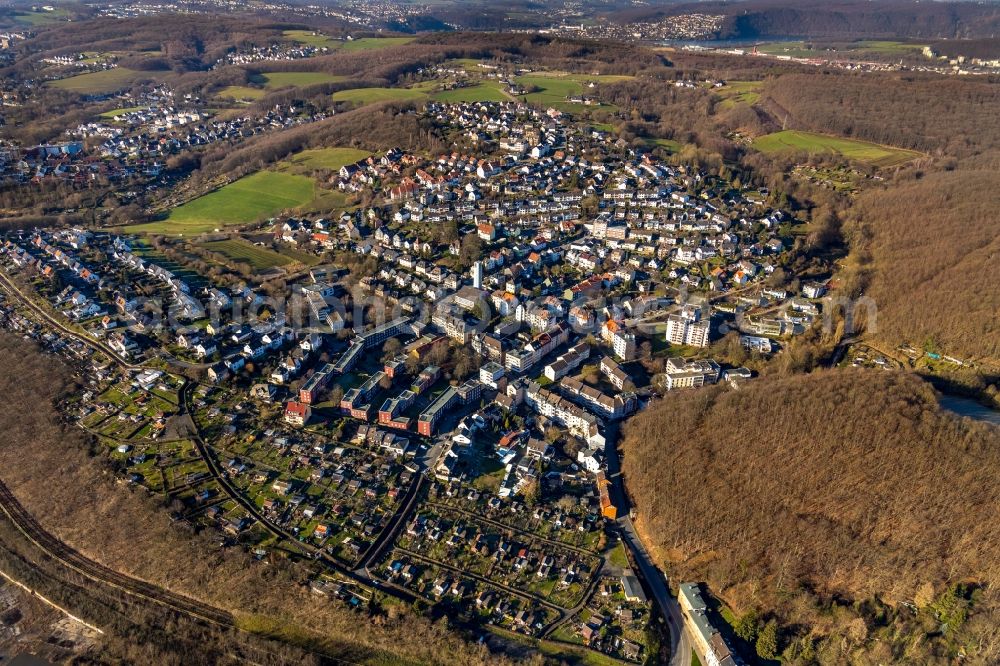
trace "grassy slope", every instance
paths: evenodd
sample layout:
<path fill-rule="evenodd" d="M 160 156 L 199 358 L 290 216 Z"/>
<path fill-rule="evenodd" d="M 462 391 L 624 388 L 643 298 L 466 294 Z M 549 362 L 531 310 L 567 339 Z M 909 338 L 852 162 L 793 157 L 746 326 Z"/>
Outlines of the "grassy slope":
<path fill-rule="evenodd" d="M 725 86 L 716 90 L 722 99 L 718 106 L 723 109 L 730 108 L 738 104 L 743 104 L 754 105 L 760 98 L 760 91 L 764 85 L 759 81 L 728 81 Z"/>
<path fill-rule="evenodd" d="M 885 167 L 901 164 L 919 156 L 916 152 L 855 140 L 796 130 L 784 130 L 756 138 L 753 144 L 760 152 L 769 153 L 799 150 L 811 152 L 833 152 L 850 159 L 867 163 L 877 167 Z"/>
<path fill-rule="evenodd" d="M 302 167 L 308 169 L 325 169 L 336 170 L 346 165 L 368 157 L 371 153 L 359 149 L 340 147 L 313 149 L 302 151 L 286 161 L 294 167 Z"/>
<path fill-rule="evenodd" d="M 292 263 L 292 259 L 288 257 L 263 247 L 256 246 L 246 241 L 238 239 L 231 239 L 227 240 L 205 242 L 201 245 L 210 250 L 221 253 L 230 259 L 237 262 L 245 262 L 251 265 L 256 271 L 261 271 L 276 267 L 282 266 Z"/>
<path fill-rule="evenodd" d="M 372 50 L 408 44 L 413 41 L 416 37 L 384 37 L 380 38 L 362 38 L 343 42 L 342 50 L 346 51 L 357 51 Z"/>
<path fill-rule="evenodd" d="M 265 87 L 271 90 L 286 87 L 299 87 L 340 81 L 348 78 L 344 76 L 331 75 L 323 72 L 313 72 L 305 71 L 299 72 L 291 71 L 289 72 L 274 72 L 262 74 L 261 78 Z"/>
<path fill-rule="evenodd" d="M 416 100 L 426 99 L 425 93 L 419 91 L 400 88 L 358 88 L 336 92 L 332 96 L 333 101 L 339 101 L 363 104 L 368 104 L 385 101 Z"/>
<path fill-rule="evenodd" d="M 538 87 L 540 91 L 527 94 L 525 98 L 531 103 L 551 106 L 563 111 L 571 112 L 589 109 L 586 105 L 568 102 L 567 98 L 584 94 L 588 89 L 585 84 L 592 82 L 614 82 L 632 78 L 627 76 L 605 75 L 590 76 L 573 74 L 569 75 L 562 75 L 555 73 L 540 73 L 520 76 L 515 79 L 516 83 L 526 87 Z M 613 108 L 606 105 L 606 109 Z"/>
<path fill-rule="evenodd" d="M 121 67 L 87 73 L 53 81 L 48 85 L 62 89 L 83 94 L 97 94 L 115 91 L 128 86 L 133 81 L 141 77 L 150 77 L 150 73 L 145 73 Z"/>
<path fill-rule="evenodd" d="M 248 99 L 253 100 L 262 98 L 267 93 L 264 90 L 247 86 L 227 86 L 216 93 L 216 97 L 238 100 Z"/>
<path fill-rule="evenodd" d="M 314 184 L 311 178 L 291 174 L 262 171 L 243 178 L 174 209 L 165 221 L 130 227 L 130 231 L 137 233 L 199 233 L 230 225 L 252 222 L 290 208 L 295 208 L 311 201 L 314 195 Z"/>

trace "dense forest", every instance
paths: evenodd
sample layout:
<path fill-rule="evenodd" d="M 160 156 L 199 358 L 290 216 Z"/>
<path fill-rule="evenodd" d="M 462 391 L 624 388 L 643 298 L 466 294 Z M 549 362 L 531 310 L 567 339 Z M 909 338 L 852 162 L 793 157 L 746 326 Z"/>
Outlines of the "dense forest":
<path fill-rule="evenodd" d="M 961 652 L 969 663 L 995 663 L 1000 656 L 1000 610 L 993 587 L 1000 579 L 995 517 L 1000 509 L 1000 491 L 994 476 L 1000 461 L 1000 430 L 943 412 L 930 386 L 912 374 L 866 370 L 835 370 L 782 378 L 770 377 L 746 384 L 740 391 L 717 388 L 669 395 L 632 419 L 625 429 L 623 470 L 639 514 L 639 525 L 673 583 L 703 579 L 742 619 L 776 620 L 785 663 L 949 663 Z"/>
<path fill-rule="evenodd" d="M 348 610 L 346 606 L 317 597 L 305 585 L 305 570 L 287 561 L 260 562 L 238 549 L 221 550 L 210 535 L 192 534 L 173 524 L 163 503 L 139 490 L 129 492 L 116 485 L 99 452 L 100 443 L 88 441 L 83 432 L 61 421 L 55 405 L 74 385 L 70 370 L 51 355 L 10 334 L 0 332 L 0 390 L 7 398 L 7 407 L 0 416 L 0 478 L 43 525 L 89 557 L 115 569 L 227 609 L 238 615 L 247 626 L 270 627 L 282 636 L 285 621 L 305 629 L 295 634 L 319 651 L 356 663 L 504 663 L 502 659 L 464 641 L 443 622 L 435 624 L 396 604 L 371 615 Z"/>
<path fill-rule="evenodd" d="M 919 348 L 977 358 L 1000 358 L 1000 292 L 991 281 L 1000 251 L 1000 181 L 997 160 L 974 169 L 934 172 L 919 178 L 864 192 L 855 202 L 846 229 L 854 260 L 849 264 L 856 280 L 853 289 L 874 299 L 878 320 L 870 323 L 869 334 L 892 343 L 905 342 Z"/>

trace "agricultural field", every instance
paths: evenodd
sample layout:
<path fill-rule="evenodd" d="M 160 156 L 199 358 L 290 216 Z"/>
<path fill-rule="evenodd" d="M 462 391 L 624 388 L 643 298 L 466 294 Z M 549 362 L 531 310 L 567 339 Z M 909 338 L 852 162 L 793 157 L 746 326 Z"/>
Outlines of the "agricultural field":
<path fill-rule="evenodd" d="M 358 149 L 342 147 L 330 147 L 332 148 L 309 149 L 298 153 L 284 162 L 296 172 L 307 172 L 321 169 L 338 170 L 343 166 L 354 163 L 371 155 L 370 152 Z"/>
<path fill-rule="evenodd" d="M 296 208 L 312 201 L 314 194 L 314 181 L 308 177 L 271 171 L 261 171 L 241 179 L 175 208 L 166 220 L 130 227 L 129 231 L 136 233 L 193 234 L 201 233 L 224 227 L 252 222 L 291 208 Z"/>
<path fill-rule="evenodd" d="M 485 82 L 477 85 L 437 92 L 431 96 L 433 100 L 449 103 L 473 102 L 482 101 L 505 101 L 511 98 L 502 91 L 497 83 L 491 82 Z"/>
<path fill-rule="evenodd" d="M 53 81 L 48 85 L 65 90 L 82 94 L 98 94 L 112 92 L 127 87 L 135 80 L 144 77 L 149 77 L 149 73 L 145 73 L 121 67 L 87 73 Z"/>
<path fill-rule="evenodd" d="M 261 247 L 241 239 L 229 239 L 202 243 L 201 246 L 211 251 L 220 253 L 235 262 L 249 264 L 256 272 L 265 271 L 272 268 L 284 266 L 293 262 L 291 258 L 278 253 L 265 247 Z"/>
<path fill-rule="evenodd" d="M 796 130 L 785 130 L 759 137 L 752 142 L 754 147 L 764 153 L 773 153 L 789 151 L 826 152 L 836 153 L 846 158 L 869 164 L 876 167 L 887 167 L 904 163 L 919 156 L 917 152 L 861 141 Z"/>
<path fill-rule="evenodd" d="M 283 36 L 304 45 L 320 48 L 337 49 L 344 45 L 343 41 L 309 30 L 284 30 Z"/>
<path fill-rule="evenodd" d="M 258 88 L 254 88 L 246 86 L 227 86 L 216 93 L 216 97 L 237 100 L 254 100 L 262 98 L 267 92 Z"/>
<path fill-rule="evenodd" d="M 539 90 L 523 95 L 528 102 L 553 107 L 563 111 L 572 112 L 593 108 L 580 103 L 568 102 L 569 98 L 584 95 L 590 83 L 611 82 L 630 79 L 628 76 L 602 75 L 589 76 L 585 75 L 566 75 L 554 73 L 524 75 L 515 78 L 516 83 L 528 89 L 536 88 Z M 606 110 L 613 107 L 605 106 Z"/>
<path fill-rule="evenodd" d="M 359 51 L 379 49 L 408 44 L 413 41 L 415 37 L 405 36 L 407 37 L 389 37 L 363 38 L 342 42 L 342 49 L 345 51 Z"/>
<path fill-rule="evenodd" d="M 346 102 L 364 105 L 387 101 L 421 100 L 426 98 L 426 94 L 418 90 L 413 90 L 402 88 L 358 88 L 336 92 L 332 96 L 333 101 Z"/>
<path fill-rule="evenodd" d="M 274 72 L 261 74 L 254 80 L 269 90 L 274 90 L 287 87 L 301 87 L 345 80 L 348 77 L 328 74 L 323 72 L 293 71 L 289 72 Z"/>
<path fill-rule="evenodd" d="M 753 105 L 759 100 L 763 82 L 759 81 L 728 81 L 725 86 L 719 88 L 715 91 L 722 99 L 717 106 L 721 109 L 726 109 L 731 108 L 739 104 Z"/>

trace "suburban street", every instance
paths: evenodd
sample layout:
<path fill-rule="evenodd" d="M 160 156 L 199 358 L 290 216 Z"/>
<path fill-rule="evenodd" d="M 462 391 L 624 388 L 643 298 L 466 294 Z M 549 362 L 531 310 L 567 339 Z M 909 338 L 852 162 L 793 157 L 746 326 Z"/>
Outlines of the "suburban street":
<path fill-rule="evenodd" d="M 617 521 L 621 531 L 621 537 L 632 553 L 633 557 L 649 587 L 657 604 L 667 621 L 671 638 L 671 666 L 690 666 L 692 646 L 683 621 L 683 616 L 677 599 L 670 594 L 665 577 L 652 562 L 630 520 L 626 514 Z"/>
<path fill-rule="evenodd" d="M 661 612 L 668 624 L 671 640 L 671 666 L 689 666 L 692 646 L 683 621 L 683 616 L 677 599 L 670 593 L 665 576 L 654 564 L 637 533 L 629 516 L 630 507 L 620 467 L 620 461 L 617 445 L 620 435 L 619 423 L 611 423 L 607 429 L 605 453 L 608 477 L 611 482 L 611 492 L 613 501 L 619 512 L 618 524 L 623 542 L 627 545 Z"/>

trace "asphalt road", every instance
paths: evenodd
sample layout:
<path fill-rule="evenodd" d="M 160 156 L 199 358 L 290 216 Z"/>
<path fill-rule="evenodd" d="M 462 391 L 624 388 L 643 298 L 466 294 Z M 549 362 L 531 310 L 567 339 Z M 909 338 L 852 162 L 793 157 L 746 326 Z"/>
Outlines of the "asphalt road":
<path fill-rule="evenodd" d="M 644 578 L 647 582 L 654 599 L 667 621 L 671 639 L 671 666 L 690 666 L 691 660 L 692 645 L 683 621 L 683 615 L 677 599 L 670 594 L 665 577 L 653 563 L 638 536 L 631 521 L 626 515 L 618 520 L 622 539 L 633 555 L 634 560 Z"/>
<path fill-rule="evenodd" d="M 620 461 L 617 449 L 617 442 L 619 438 L 619 423 L 607 423 L 605 456 L 607 464 L 607 477 L 611 482 L 611 493 L 612 499 L 621 516 L 618 520 L 622 539 L 631 552 L 643 577 L 647 582 L 654 599 L 662 615 L 666 618 L 671 638 L 671 666 L 690 666 L 691 660 L 692 643 L 684 625 L 682 612 L 677 600 L 669 591 L 666 579 L 660 570 L 656 567 L 635 530 L 629 516 L 629 505 L 620 468 Z"/>

